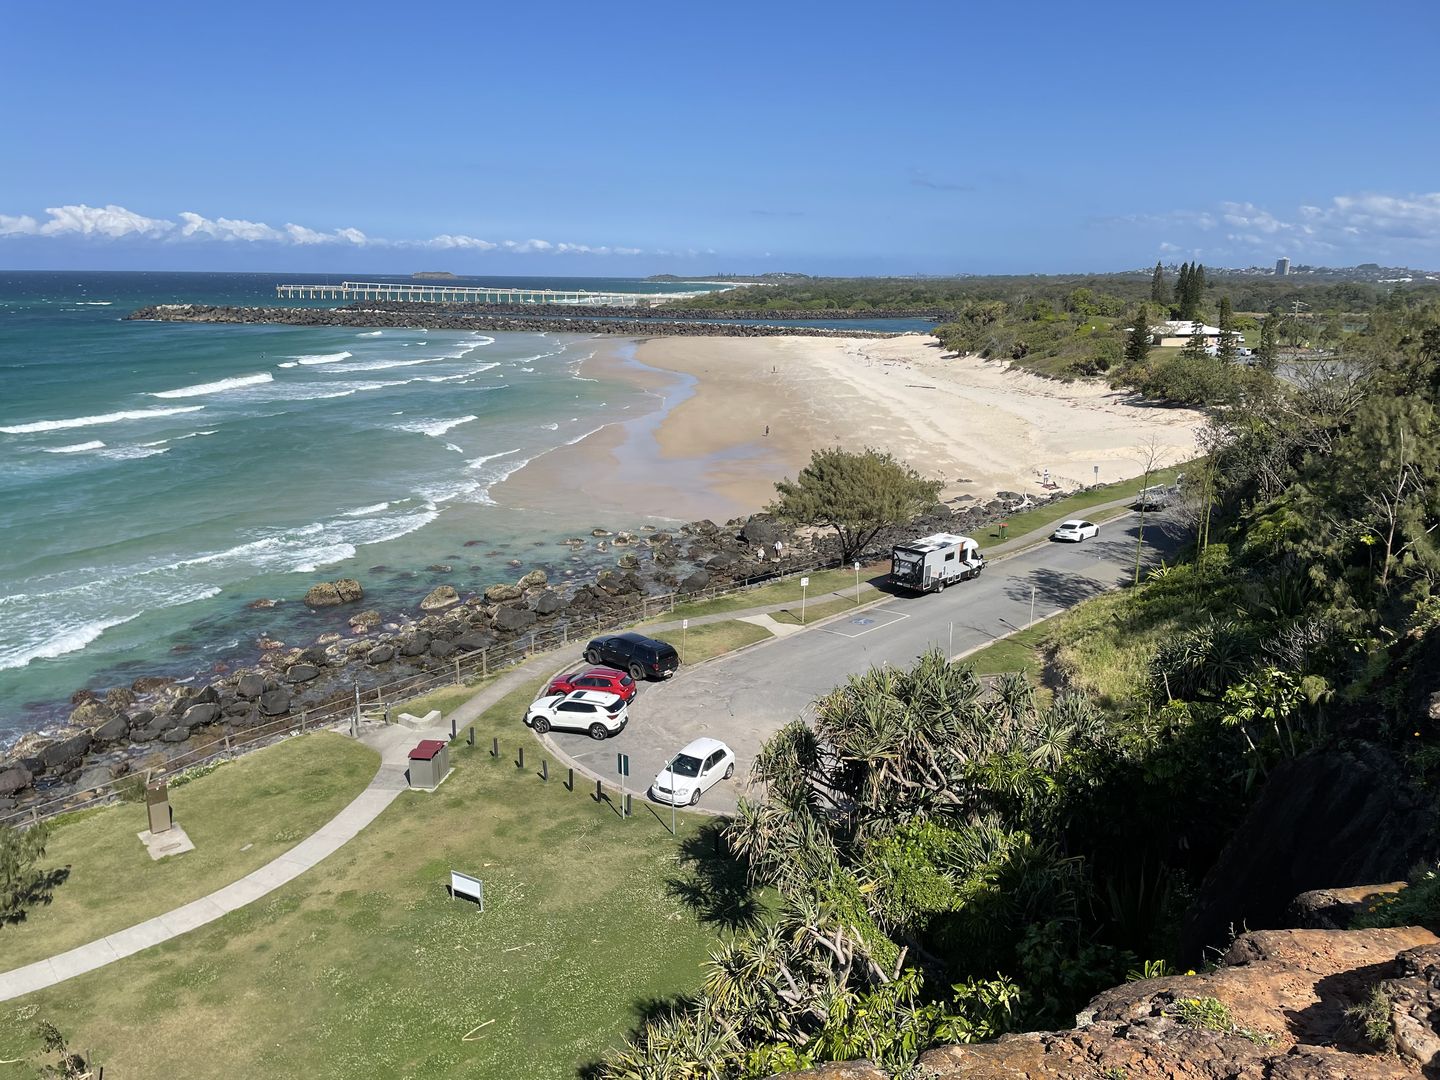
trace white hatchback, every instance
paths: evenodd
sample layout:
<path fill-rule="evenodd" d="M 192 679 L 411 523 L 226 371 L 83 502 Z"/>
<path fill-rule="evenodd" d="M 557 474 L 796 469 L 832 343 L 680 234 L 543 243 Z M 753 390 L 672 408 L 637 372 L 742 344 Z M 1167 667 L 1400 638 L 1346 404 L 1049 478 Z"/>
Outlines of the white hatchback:
<path fill-rule="evenodd" d="M 598 742 L 621 732 L 628 722 L 628 709 L 625 701 L 616 694 L 590 690 L 577 690 L 566 694 L 559 694 L 542 697 L 531 704 L 524 717 L 524 723 L 538 734 L 543 734 L 552 728 L 585 731 Z"/>
<path fill-rule="evenodd" d="M 703 794 L 721 780 L 731 778 L 735 768 L 735 754 L 726 744 L 711 738 L 699 738 L 684 747 L 656 777 L 650 788 L 650 796 L 657 801 L 673 805 L 696 804 Z"/>
<path fill-rule="evenodd" d="M 1075 519 L 1063 522 L 1051 535 L 1051 540 L 1078 542 L 1095 537 L 1098 533 L 1098 525 L 1087 521 Z"/>

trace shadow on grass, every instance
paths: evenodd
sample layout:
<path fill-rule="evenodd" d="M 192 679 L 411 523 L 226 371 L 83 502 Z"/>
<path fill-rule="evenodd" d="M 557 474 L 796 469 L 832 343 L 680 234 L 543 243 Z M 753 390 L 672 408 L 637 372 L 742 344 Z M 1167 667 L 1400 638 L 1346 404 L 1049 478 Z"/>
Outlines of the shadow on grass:
<path fill-rule="evenodd" d="M 37 906 L 44 906 L 51 903 L 55 889 L 64 884 L 70 874 L 69 866 L 39 872 L 32 881 L 21 886 L 12 898 L 13 905 L 7 905 L 7 910 L 0 914 L 0 926 L 20 924 L 25 921 L 27 909 Z"/>
<path fill-rule="evenodd" d="M 632 1024 L 626 1034 L 626 1041 L 634 1043 L 640 1039 L 647 1025 L 653 1022 L 679 1018 L 690 1012 L 697 1003 L 697 998 L 693 995 L 678 994 L 666 997 L 641 998 L 632 1003 Z M 606 1076 L 603 1060 L 594 1059 L 579 1066 L 575 1072 L 579 1080 L 602 1080 Z"/>
<path fill-rule="evenodd" d="M 749 881 L 745 863 L 730 853 L 723 842 L 724 821 L 710 821 L 680 842 L 679 873 L 667 882 L 667 894 L 688 906 L 702 922 L 733 932 L 757 925 L 765 912 L 759 895 Z"/>

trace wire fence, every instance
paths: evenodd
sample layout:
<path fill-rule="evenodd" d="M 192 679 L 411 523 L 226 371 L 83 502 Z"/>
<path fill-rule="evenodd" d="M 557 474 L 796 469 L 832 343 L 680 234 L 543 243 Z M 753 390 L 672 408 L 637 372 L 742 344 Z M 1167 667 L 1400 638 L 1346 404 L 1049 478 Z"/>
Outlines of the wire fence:
<path fill-rule="evenodd" d="M 240 731 L 198 737 L 197 744 L 146 768 L 92 787 L 32 803 L 0 815 L 0 825 L 26 827 L 55 816 L 143 796 L 144 773 L 151 769 L 170 777 L 209 764 L 229 760 L 294 735 L 350 723 L 352 732 L 366 711 L 385 710 L 436 689 L 498 674 L 538 654 L 569 647 L 598 633 L 619 629 L 673 612 L 677 606 L 738 595 L 777 582 L 839 566 L 837 559 L 799 566 L 788 565 L 691 592 L 635 597 L 626 605 L 589 618 L 567 616 L 546 627 L 446 661 L 428 660 L 435 668 L 364 689 L 355 684 L 350 691 L 337 690 L 332 699 Z"/>

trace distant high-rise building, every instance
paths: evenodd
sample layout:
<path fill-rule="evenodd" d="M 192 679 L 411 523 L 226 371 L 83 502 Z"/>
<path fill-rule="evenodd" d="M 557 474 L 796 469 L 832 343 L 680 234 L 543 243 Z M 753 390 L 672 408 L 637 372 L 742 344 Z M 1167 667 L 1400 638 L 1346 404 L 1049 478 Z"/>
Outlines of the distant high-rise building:
<path fill-rule="evenodd" d="M 1275 269 L 1276 276 L 1288 276 L 1290 268 L 1290 261 L 1288 257 L 1282 257 L 1276 260 Z"/>

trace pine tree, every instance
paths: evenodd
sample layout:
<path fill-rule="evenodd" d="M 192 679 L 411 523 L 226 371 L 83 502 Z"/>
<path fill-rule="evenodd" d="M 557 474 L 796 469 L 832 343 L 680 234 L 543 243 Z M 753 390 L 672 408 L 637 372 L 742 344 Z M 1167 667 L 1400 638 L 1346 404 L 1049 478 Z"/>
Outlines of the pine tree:
<path fill-rule="evenodd" d="M 1273 372 L 1277 365 L 1277 350 L 1280 316 L 1277 308 L 1272 307 L 1261 325 L 1259 342 L 1255 352 L 1257 366 L 1267 371 Z"/>
<path fill-rule="evenodd" d="M 1183 347 L 1181 355 L 1190 359 L 1202 359 L 1207 356 L 1208 342 L 1204 333 L 1204 326 L 1197 318 L 1192 325 L 1192 334 L 1187 344 Z"/>
<path fill-rule="evenodd" d="M 1127 365 L 1141 365 L 1148 359 L 1151 343 L 1148 321 L 1149 314 L 1147 306 L 1143 302 L 1135 316 L 1133 325 L 1126 339 L 1124 354 Z"/>
<path fill-rule="evenodd" d="M 1186 262 L 1181 265 L 1175 287 L 1174 300 L 1176 307 L 1176 317 L 1184 319 L 1186 315 L 1188 300 L 1187 300 L 1191 287 L 1191 278 L 1192 272 L 1190 263 Z"/>
<path fill-rule="evenodd" d="M 1157 260 L 1152 277 L 1150 298 L 1153 303 L 1163 306 L 1170 302 L 1170 293 L 1161 263 Z"/>
<path fill-rule="evenodd" d="M 1219 337 L 1217 355 L 1226 362 L 1233 362 L 1237 354 L 1236 336 L 1233 330 L 1233 314 L 1231 301 L 1228 294 L 1220 298 L 1217 323 L 1221 333 Z"/>

